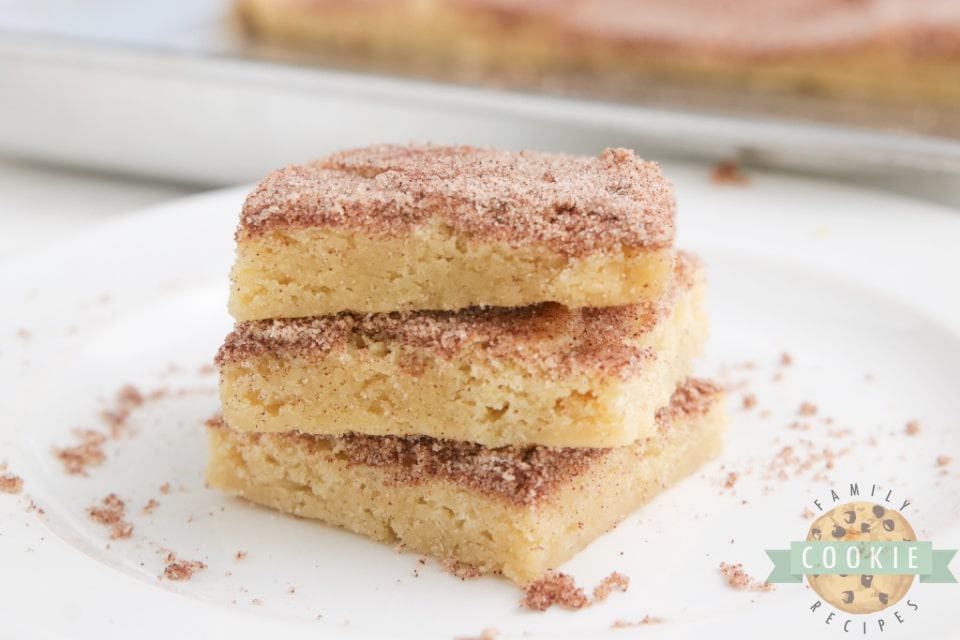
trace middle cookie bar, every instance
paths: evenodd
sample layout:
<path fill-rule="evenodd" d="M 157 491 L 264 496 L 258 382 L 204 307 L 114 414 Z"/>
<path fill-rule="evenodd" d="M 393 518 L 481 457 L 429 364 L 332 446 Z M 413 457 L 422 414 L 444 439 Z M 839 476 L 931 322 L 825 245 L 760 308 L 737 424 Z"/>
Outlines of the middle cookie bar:
<path fill-rule="evenodd" d="M 656 411 L 668 403 L 675 386 L 688 376 L 706 338 L 702 267 L 693 257 L 680 253 L 675 262 L 673 286 L 657 300 L 627 306 L 573 309 L 550 303 L 527 307 L 365 314 L 345 313 L 314 318 L 241 322 L 227 338 L 217 357 L 224 418 L 236 431 L 276 432 L 297 431 L 314 434 L 420 435 L 497 446 L 534 444 L 563 447 L 609 447 L 627 444 L 656 432 Z"/>

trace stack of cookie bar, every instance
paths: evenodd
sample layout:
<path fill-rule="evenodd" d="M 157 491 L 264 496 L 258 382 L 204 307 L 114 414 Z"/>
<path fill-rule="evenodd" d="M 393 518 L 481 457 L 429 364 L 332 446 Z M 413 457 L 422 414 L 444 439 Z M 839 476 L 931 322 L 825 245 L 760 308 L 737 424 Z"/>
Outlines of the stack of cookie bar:
<path fill-rule="evenodd" d="M 224 416 L 209 422 L 209 484 L 285 512 L 318 519 L 394 544 L 528 583 L 561 563 L 675 481 L 691 473 L 719 451 L 724 421 L 720 389 L 708 382 L 687 377 L 706 337 L 702 265 L 692 256 L 673 250 L 675 195 L 658 167 L 623 149 L 609 149 L 594 157 L 435 146 L 382 146 L 343 152 L 309 165 L 287 167 L 268 176 L 246 199 L 238 231 L 230 310 L 238 322 L 217 356 Z"/>

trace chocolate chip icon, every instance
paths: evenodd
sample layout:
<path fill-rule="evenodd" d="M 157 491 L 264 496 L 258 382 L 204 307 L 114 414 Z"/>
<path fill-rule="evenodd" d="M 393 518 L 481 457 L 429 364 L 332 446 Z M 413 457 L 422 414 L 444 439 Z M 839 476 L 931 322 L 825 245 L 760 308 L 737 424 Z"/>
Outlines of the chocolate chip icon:
<path fill-rule="evenodd" d="M 845 517 L 846 515 L 845 521 L 849 524 L 853 524 L 856 520 L 856 511 L 850 510 L 845 512 Z"/>
<path fill-rule="evenodd" d="M 873 513 L 875 517 L 880 518 L 885 514 L 885 508 L 879 505 L 874 505 L 872 509 L 872 513 Z"/>
<path fill-rule="evenodd" d="M 861 526 L 860 528 L 861 532 L 865 533 L 870 532 L 871 528 L 869 523 L 867 522 L 861 522 Z"/>
<path fill-rule="evenodd" d="M 845 604 L 849 604 L 853 602 L 854 598 L 854 592 L 849 590 L 842 592 L 842 599 Z"/>
<path fill-rule="evenodd" d="M 846 530 L 840 525 L 836 525 L 832 531 L 831 530 L 831 535 L 835 538 L 842 538 L 846 534 Z"/>
<path fill-rule="evenodd" d="M 880 592 L 878 597 L 880 601 L 883 605 L 887 605 L 889 601 L 889 597 L 887 593 L 881 592 Z"/>
<path fill-rule="evenodd" d="M 873 576 L 864 574 L 860 576 L 860 581 L 862 586 L 869 588 L 872 584 L 873 580 Z"/>
<path fill-rule="evenodd" d="M 885 519 L 882 524 L 885 531 L 890 532 L 894 531 L 895 525 L 894 520 L 890 519 Z"/>
<path fill-rule="evenodd" d="M 820 529 L 816 528 L 810 530 L 810 536 L 815 540 L 820 540 L 822 536 L 822 533 Z"/>

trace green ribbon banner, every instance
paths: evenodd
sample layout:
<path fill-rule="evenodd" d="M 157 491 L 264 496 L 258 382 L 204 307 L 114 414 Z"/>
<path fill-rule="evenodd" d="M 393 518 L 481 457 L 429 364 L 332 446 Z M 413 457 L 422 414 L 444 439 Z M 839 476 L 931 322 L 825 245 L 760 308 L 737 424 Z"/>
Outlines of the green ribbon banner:
<path fill-rule="evenodd" d="M 773 583 L 800 583 L 804 575 L 840 574 L 849 575 L 918 575 L 922 583 L 956 583 L 957 579 L 950 571 L 948 565 L 958 550 L 934 550 L 930 541 L 792 541 L 789 549 L 765 550 L 775 566 L 766 581 Z"/>

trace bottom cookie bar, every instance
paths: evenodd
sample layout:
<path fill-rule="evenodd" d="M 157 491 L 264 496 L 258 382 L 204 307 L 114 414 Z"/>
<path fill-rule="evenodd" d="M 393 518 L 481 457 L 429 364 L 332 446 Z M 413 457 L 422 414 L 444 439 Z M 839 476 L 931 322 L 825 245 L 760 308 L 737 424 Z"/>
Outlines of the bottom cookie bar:
<path fill-rule="evenodd" d="M 210 453 L 207 477 L 209 485 L 279 510 L 341 526 L 386 543 L 401 544 L 411 550 L 469 564 L 484 572 L 497 572 L 523 584 L 556 567 L 670 485 L 688 475 L 719 452 L 725 423 L 722 391 L 708 381 L 689 379 L 674 392 L 670 405 L 659 411 L 656 435 L 628 446 L 604 449 L 483 447 L 475 444 L 422 437 L 370 436 L 355 434 L 334 437 L 289 433 L 243 433 L 230 429 L 220 418 L 208 422 Z"/>

